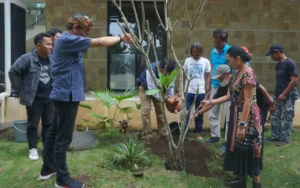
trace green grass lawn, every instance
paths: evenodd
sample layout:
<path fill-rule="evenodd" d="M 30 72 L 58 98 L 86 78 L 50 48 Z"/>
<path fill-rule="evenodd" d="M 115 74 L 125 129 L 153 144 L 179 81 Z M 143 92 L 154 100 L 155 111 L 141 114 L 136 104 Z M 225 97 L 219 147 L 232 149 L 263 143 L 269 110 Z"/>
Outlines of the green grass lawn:
<path fill-rule="evenodd" d="M 124 141 L 124 137 L 115 137 L 109 140 L 103 136 L 99 136 L 100 143 L 97 148 L 84 151 L 70 151 L 67 155 L 69 170 L 73 178 L 84 180 L 86 187 L 105 188 L 152 188 L 172 188 L 176 187 L 189 188 L 210 188 L 219 188 L 224 187 L 223 182 L 225 175 L 219 178 L 213 178 L 199 177 L 185 174 L 184 172 L 168 171 L 164 169 L 164 161 L 158 157 L 148 154 L 153 164 L 145 170 L 143 178 L 134 178 L 130 172 L 118 170 L 108 167 L 110 166 L 107 162 L 108 158 L 114 155 L 115 148 L 114 144 Z M 37 180 L 43 160 L 33 161 L 28 160 L 28 152 L 27 143 L 17 143 L 7 135 L 1 134 L 0 139 L 0 188 L 4 187 L 13 188 L 21 188 L 54 187 L 55 177 L 53 177 L 49 180 L 45 181 L 41 181 Z M 264 154 L 264 169 L 262 173 L 262 184 L 264 188 L 279 188 L 283 187 L 300 188 L 300 127 L 293 130 L 292 142 L 288 145 L 282 147 L 278 147 L 273 143 L 266 143 Z M 222 169 L 222 162 L 215 160 L 206 161 L 208 166 L 213 169 Z M 218 153 L 221 153 L 220 149 L 221 143 L 213 144 L 210 147 Z M 209 131 L 204 132 L 204 139 L 209 138 Z M 270 130 L 267 128 L 266 136 L 270 136 Z M 39 151 L 42 151 L 41 143 L 39 143 Z M 248 180 L 248 187 L 251 187 L 251 182 Z M 9 130 L 6 134 L 12 134 Z"/>

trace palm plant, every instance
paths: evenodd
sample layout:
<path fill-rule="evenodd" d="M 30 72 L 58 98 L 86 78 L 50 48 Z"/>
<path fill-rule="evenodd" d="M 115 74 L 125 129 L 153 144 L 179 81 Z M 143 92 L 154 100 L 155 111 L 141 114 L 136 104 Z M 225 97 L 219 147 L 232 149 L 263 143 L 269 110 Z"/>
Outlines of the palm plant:
<path fill-rule="evenodd" d="M 109 113 L 109 117 L 102 116 L 99 114 L 93 112 L 91 106 L 86 104 L 80 104 L 80 107 L 90 110 L 90 116 L 97 120 L 98 121 L 93 121 L 85 119 L 83 119 L 84 123 L 87 124 L 93 124 L 104 129 L 108 128 L 106 127 L 108 126 L 112 126 L 116 125 L 116 121 L 118 120 L 118 115 L 122 114 L 126 115 L 128 121 L 133 118 L 129 116 L 135 112 L 135 111 L 134 107 L 130 106 L 122 107 L 120 107 L 120 103 L 125 100 L 133 97 L 139 94 L 139 90 L 136 88 L 132 88 L 134 89 L 127 90 L 123 93 L 120 95 L 116 95 L 111 91 L 107 89 L 103 90 L 91 91 L 91 93 L 96 99 L 100 100 L 103 105 L 107 108 Z M 115 108 L 112 116 L 111 109 L 114 105 L 116 107 Z M 139 109 L 139 104 L 135 104 L 137 109 Z"/>
<path fill-rule="evenodd" d="M 136 88 L 132 88 L 134 89 L 127 90 L 123 93 L 120 95 L 116 95 L 111 91 L 107 89 L 102 90 L 92 91 L 91 94 L 92 94 L 104 104 L 108 109 L 110 118 L 113 120 L 114 124 L 115 124 L 118 117 L 120 113 L 127 115 L 127 116 L 135 112 L 135 110 L 134 108 L 129 106 L 121 108 L 120 105 L 121 102 L 127 99 L 129 99 L 139 94 L 139 90 Z M 113 116 L 111 116 L 111 112 L 110 108 L 113 106 L 117 107 L 116 108 L 114 111 Z"/>

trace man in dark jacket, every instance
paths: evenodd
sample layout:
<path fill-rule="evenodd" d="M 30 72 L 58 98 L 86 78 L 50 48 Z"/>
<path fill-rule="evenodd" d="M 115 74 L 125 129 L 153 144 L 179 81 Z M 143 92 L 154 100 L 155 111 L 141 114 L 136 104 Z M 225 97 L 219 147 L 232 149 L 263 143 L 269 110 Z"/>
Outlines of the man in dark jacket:
<path fill-rule="evenodd" d="M 20 103 L 26 106 L 27 114 L 28 127 L 27 128 L 27 135 L 29 150 L 29 160 L 38 160 L 39 157 L 37 151 L 37 131 L 40 119 L 42 119 L 42 133 L 41 133 L 43 145 L 45 141 L 47 133 L 52 123 L 52 120 L 54 109 L 53 105 L 49 98 L 50 93 L 52 88 L 51 83 L 50 69 L 51 59 L 49 56 L 52 50 L 52 40 L 50 35 L 44 33 L 40 33 L 35 36 L 34 41 L 36 48 L 30 53 L 25 54 L 18 58 L 9 71 L 9 75 L 12 86 L 12 91 L 11 96 L 18 98 L 20 98 Z"/>

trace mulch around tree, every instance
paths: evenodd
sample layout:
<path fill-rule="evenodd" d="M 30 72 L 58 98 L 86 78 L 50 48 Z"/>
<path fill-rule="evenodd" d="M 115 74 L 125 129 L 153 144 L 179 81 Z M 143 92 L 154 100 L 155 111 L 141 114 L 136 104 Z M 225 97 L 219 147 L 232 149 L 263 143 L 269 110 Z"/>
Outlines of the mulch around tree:
<path fill-rule="evenodd" d="M 212 151 L 209 147 L 204 144 L 199 142 L 200 141 L 186 139 L 184 143 L 184 149 L 185 167 L 185 171 L 187 174 L 191 174 L 196 176 L 207 177 L 216 177 L 225 176 L 224 171 L 215 171 L 217 170 L 212 171 L 207 165 L 206 162 L 212 160 L 217 160 L 215 157 L 216 153 Z M 169 153 L 167 141 L 165 138 L 152 138 L 148 147 L 150 153 L 157 155 L 167 160 Z"/>

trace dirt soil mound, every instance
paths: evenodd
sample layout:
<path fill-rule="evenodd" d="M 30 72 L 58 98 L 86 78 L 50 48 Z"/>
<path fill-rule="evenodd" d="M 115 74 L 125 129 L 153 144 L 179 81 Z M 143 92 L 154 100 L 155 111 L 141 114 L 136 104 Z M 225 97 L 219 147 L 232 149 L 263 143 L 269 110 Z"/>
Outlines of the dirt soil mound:
<path fill-rule="evenodd" d="M 215 153 L 207 146 L 197 141 L 193 140 L 188 140 L 186 139 L 184 143 L 184 150 L 185 166 L 185 170 L 187 174 L 190 174 L 203 177 L 219 177 L 222 173 L 223 175 L 222 171 L 213 171 L 209 170 L 207 165 L 206 162 L 212 160 L 216 160 L 215 155 Z M 149 148 L 150 153 L 152 153 L 161 157 L 165 159 L 167 159 L 169 154 L 167 142 L 168 141 L 164 138 L 157 138 L 155 139 L 151 139 L 150 143 Z"/>

